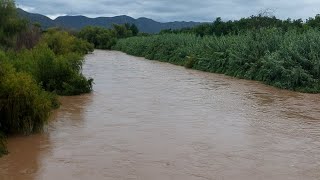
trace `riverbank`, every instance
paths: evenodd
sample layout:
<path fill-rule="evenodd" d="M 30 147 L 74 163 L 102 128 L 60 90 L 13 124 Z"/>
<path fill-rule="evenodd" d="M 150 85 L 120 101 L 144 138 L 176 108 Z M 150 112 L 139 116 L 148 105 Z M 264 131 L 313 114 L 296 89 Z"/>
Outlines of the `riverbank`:
<path fill-rule="evenodd" d="M 260 81 L 269 85 L 284 89 L 302 92 L 313 93 L 320 93 L 320 62 L 318 57 L 320 57 L 320 31 L 311 29 L 305 32 L 290 31 L 286 32 L 274 28 L 272 29 L 262 29 L 249 31 L 238 35 L 228 35 L 219 37 L 213 36 L 200 37 L 190 34 L 167 34 L 155 35 L 144 37 L 136 37 L 120 39 L 114 47 L 115 50 L 119 50 L 128 54 L 153 60 L 157 60 L 183 66 L 194 69 L 204 71 L 224 74 L 239 78 Z"/>

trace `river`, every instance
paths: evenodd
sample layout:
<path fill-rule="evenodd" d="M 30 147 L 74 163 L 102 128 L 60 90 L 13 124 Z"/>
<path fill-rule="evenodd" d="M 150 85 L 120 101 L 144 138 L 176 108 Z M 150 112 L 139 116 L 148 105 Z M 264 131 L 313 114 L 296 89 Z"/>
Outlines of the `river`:
<path fill-rule="evenodd" d="M 10 154 L 0 159 L 0 180 L 27 180 L 31 179 L 50 180 L 80 180 L 95 179 L 118 180 L 253 180 L 261 179 L 276 180 L 320 180 L 320 95 L 303 94 L 270 87 L 257 82 L 242 80 L 220 75 L 191 70 L 165 63 L 129 56 L 121 52 L 96 50 L 93 54 L 87 56 L 83 73 L 95 79 L 94 92 L 83 96 L 61 98 L 62 105 L 60 109 L 53 112 L 50 123 L 43 133 L 25 137 L 18 136 L 9 138 L 8 143 Z"/>

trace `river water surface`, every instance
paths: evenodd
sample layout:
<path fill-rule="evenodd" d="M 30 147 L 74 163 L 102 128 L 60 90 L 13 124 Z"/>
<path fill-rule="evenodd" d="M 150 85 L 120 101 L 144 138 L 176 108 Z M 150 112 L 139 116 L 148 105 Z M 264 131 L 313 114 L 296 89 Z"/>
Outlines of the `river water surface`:
<path fill-rule="evenodd" d="M 185 69 L 181 67 L 130 56 L 119 52 L 97 50 L 86 58 L 84 73 L 95 79 L 94 93 L 82 96 L 61 98 L 62 107 L 53 113 L 51 122 L 44 133 L 25 137 L 13 137 L 8 140 L 9 155 L 0 159 L 0 180 L 27 180 L 31 179 L 56 180 L 86 180 L 90 179 L 125 180 L 253 180 L 261 179 L 273 180 L 320 180 L 320 95 L 311 95 L 281 90 L 255 82 L 231 78 L 225 76 Z"/>

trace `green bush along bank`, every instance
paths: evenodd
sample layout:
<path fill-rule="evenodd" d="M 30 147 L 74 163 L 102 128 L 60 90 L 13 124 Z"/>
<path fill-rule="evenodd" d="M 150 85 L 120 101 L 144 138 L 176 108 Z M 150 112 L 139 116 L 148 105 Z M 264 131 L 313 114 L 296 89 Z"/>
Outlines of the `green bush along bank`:
<path fill-rule="evenodd" d="M 247 31 L 238 35 L 208 36 L 203 37 L 192 34 L 186 34 L 182 33 L 178 34 L 163 34 L 144 37 L 133 37 L 119 40 L 113 49 L 122 51 L 131 55 L 144 57 L 150 59 L 162 61 L 195 69 L 209 72 L 222 73 L 231 76 L 247 79 L 261 81 L 265 83 L 277 87 L 297 91 L 313 93 L 320 93 L 320 31 L 316 29 L 312 29 L 302 32 L 295 30 L 290 30 L 286 32 L 278 28 L 262 28 L 260 29 Z"/>
<path fill-rule="evenodd" d="M 65 31 L 58 29 L 50 29 L 42 32 L 39 26 L 30 24 L 18 18 L 14 1 L 10 0 L 0 0 L 0 156 L 7 153 L 5 142 L 6 137 L 16 134 L 28 135 L 32 133 L 40 132 L 47 123 L 51 111 L 59 106 L 57 95 L 77 95 L 91 92 L 93 80 L 85 77 L 82 73 L 82 66 L 84 62 L 84 55 L 93 51 L 94 46 L 88 42 L 78 38 Z"/>

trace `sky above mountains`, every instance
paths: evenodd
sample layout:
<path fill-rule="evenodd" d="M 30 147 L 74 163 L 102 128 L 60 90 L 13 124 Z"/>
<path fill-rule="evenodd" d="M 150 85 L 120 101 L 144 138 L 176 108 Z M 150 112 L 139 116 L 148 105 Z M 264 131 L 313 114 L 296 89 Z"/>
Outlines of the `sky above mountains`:
<path fill-rule="evenodd" d="M 238 19 L 242 17 L 247 17 L 251 15 L 255 15 L 268 9 L 268 11 L 280 18 L 285 19 L 289 17 L 293 19 L 303 18 L 303 20 L 309 17 L 313 17 L 317 14 L 320 14 L 320 0 L 53 0 L 16 0 L 16 4 L 21 8 L 29 12 L 43 14 L 53 19 L 62 15 L 84 15 L 90 17 L 126 15 L 136 18 L 141 17 L 147 17 L 155 20 L 164 22 L 173 21 L 212 21 L 217 17 L 221 17 L 225 20 L 234 19 Z"/>

